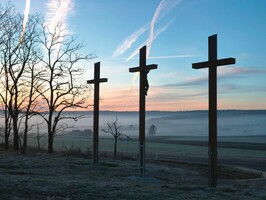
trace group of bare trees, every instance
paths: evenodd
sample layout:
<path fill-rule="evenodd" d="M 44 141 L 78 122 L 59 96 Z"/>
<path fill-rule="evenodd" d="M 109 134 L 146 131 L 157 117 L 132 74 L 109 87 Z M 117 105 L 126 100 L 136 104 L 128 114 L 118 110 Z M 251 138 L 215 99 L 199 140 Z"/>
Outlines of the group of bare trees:
<path fill-rule="evenodd" d="M 0 102 L 2 109 L 4 121 L 3 125 L 5 148 L 9 148 L 10 141 L 13 141 L 13 147 L 15 151 L 26 152 L 28 134 L 32 127 L 30 122 L 36 114 L 47 124 L 48 148 L 49 153 L 53 153 L 53 143 L 55 135 L 68 126 L 59 122 L 67 118 L 76 119 L 72 116 L 62 115 L 62 112 L 70 108 L 82 108 L 87 107 L 86 100 L 88 97 L 88 86 L 80 82 L 80 77 L 84 71 L 79 65 L 83 60 L 86 61 L 92 58 L 92 55 L 83 55 L 81 52 L 83 45 L 77 42 L 77 39 L 67 32 L 63 24 L 59 23 L 54 26 L 49 26 L 41 16 L 37 15 L 29 16 L 27 24 L 23 24 L 23 16 L 16 11 L 13 6 L 9 4 L 5 5 L 0 5 Z"/>

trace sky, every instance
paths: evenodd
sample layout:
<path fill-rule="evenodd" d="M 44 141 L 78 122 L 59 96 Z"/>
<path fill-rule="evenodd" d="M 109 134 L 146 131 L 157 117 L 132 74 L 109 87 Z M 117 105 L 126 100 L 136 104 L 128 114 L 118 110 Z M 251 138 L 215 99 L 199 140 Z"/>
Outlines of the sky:
<path fill-rule="evenodd" d="M 207 61 L 208 57 L 208 37 L 217 33 L 218 41 L 218 59 L 232 57 L 236 58 L 236 64 L 217 67 L 218 77 L 217 81 L 218 93 L 218 109 L 266 109 L 266 0 L 260 0 L 130 0 L 11 0 L 17 9 L 26 16 L 29 14 L 40 13 L 51 23 L 58 21 L 63 22 L 68 28 L 69 33 L 76 35 L 80 41 L 86 45 L 84 49 L 84 53 L 93 53 L 98 57 L 83 65 L 87 71 L 81 79 L 85 81 L 93 78 L 94 63 L 101 62 L 101 78 L 108 78 L 108 82 L 100 85 L 100 110 L 137 111 L 139 103 L 139 74 L 129 73 L 129 68 L 139 66 L 139 48 L 147 44 L 147 64 L 158 64 L 158 69 L 149 71 L 148 78 L 150 87 L 146 99 L 146 110 L 174 111 L 195 110 L 208 110 L 208 69 L 192 70 L 192 63 Z M 88 100 L 93 103 L 93 96 Z"/>

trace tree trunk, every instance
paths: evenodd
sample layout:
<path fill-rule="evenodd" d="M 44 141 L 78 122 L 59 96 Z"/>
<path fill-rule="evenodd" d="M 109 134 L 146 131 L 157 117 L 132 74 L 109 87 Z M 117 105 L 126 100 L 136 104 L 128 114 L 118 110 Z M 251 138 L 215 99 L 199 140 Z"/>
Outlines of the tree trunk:
<path fill-rule="evenodd" d="M 19 151 L 19 137 L 17 125 L 17 118 L 15 118 L 17 117 L 13 118 L 13 132 L 14 138 L 13 143 L 14 147 L 14 151 Z"/>
<path fill-rule="evenodd" d="M 5 116 L 5 150 L 8 150 L 9 148 L 9 139 L 10 131 L 9 122 L 8 124 L 9 118 L 8 120 L 6 113 Z"/>
<path fill-rule="evenodd" d="M 48 137 L 48 153 L 53 153 L 54 152 L 53 147 L 53 133 L 50 131 L 49 130 Z"/>
<path fill-rule="evenodd" d="M 5 150 L 8 150 L 9 148 L 9 143 L 10 129 L 10 125 L 9 118 L 8 109 L 6 105 L 5 107 Z"/>
<path fill-rule="evenodd" d="M 23 141 L 22 150 L 21 149 L 22 154 L 25 154 L 26 153 L 27 145 L 27 139 L 28 125 L 28 116 L 26 116 L 25 123 L 25 128 L 23 137 Z"/>
<path fill-rule="evenodd" d="M 23 143 L 21 152 L 23 153 L 21 154 L 26 154 L 27 144 L 27 133 L 24 133 Z"/>
<path fill-rule="evenodd" d="M 114 150 L 114 159 L 116 159 L 117 153 L 117 137 L 115 137 Z"/>
<path fill-rule="evenodd" d="M 40 143 L 40 138 L 38 134 L 37 139 L 38 152 L 39 151 L 41 150 Z"/>
<path fill-rule="evenodd" d="M 8 150 L 9 148 L 9 138 L 5 132 L 5 150 Z"/>

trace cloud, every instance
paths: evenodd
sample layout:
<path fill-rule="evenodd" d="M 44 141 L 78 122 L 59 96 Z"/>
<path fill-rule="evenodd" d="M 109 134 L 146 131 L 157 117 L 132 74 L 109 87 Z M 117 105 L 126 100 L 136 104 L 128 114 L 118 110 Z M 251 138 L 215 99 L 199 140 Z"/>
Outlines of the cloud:
<path fill-rule="evenodd" d="M 217 73 L 219 77 L 235 75 L 254 74 L 264 74 L 266 73 L 266 69 L 263 69 L 255 67 L 245 67 L 235 66 L 233 67 L 226 67 L 218 68 Z"/>
<path fill-rule="evenodd" d="M 57 39 L 57 43 L 55 46 L 55 52 L 61 51 L 60 50 L 62 42 L 62 36 L 69 34 L 68 26 L 67 23 L 67 19 L 69 15 L 73 9 L 73 1 L 71 0 L 49 0 L 47 4 L 46 3 L 47 9 L 47 11 L 45 19 L 45 23 L 49 32 L 55 34 Z M 48 38 L 49 40 L 52 38 Z"/>
<path fill-rule="evenodd" d="M 219 68 L 218 66 L 217 75 L 219 77 L 223 77 L 239 74 L 246 74 L 256 72 L 248 68 L 234 66 L 232 67 L 223 67 Z"/>
<path fill-rule="evenodd" d="M 230 78 L 235 75 L 239 75 L 254 74 L 266 73 L 266 70 L 262 70 L 254 68 L 247 68 L 241 67 L 237 66 L 239 67 L 226 67 L 218 68 L 217 72 L 217 76 L 219 80 L 220 79 Z M 162 87 L 169 87 L 188 86 L 186 87 L 195 86 L 199 86 L 203 84 L 207 84 L 208 78 L 208 74 L 206 74 L 206 75 L 198 77 L 191 77 L 186 79 L 185 81 L 177 83 L 163 85 Z"/>
<path fill-rule="evenodd" d="M 47 4 L 46 5 L 48 10 L 46 14 L 46 22 L 51 32 L 54 29 L 58 23 L 62 23 L 62 26 L 63 24 L 66 29 L 67 25 L 67 19 L 69 15 L 73 8 L 73 1 L 71 0 L 49 0 Z"/>
<path fill-rule="evenodd" d="M 207 83 L 208 79 L 208 77 L 206 76 L 202 76 L 200 77 L 196 77 L 190 78 L 183 82 L 178 83 L 166 84 L 161 87 L 167 87 L 165 88 L 172 87 L 188 86 L 197 86 L 201 85 L 205 83 Z"/>

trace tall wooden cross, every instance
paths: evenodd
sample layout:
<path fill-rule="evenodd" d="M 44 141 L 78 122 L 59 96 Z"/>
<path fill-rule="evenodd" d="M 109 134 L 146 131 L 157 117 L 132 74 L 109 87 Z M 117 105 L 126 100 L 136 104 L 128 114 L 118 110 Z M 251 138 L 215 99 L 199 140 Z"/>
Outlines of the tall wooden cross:
<path fill-rule="evenodd" d="M 139 91 L 140 89 L 139 98 L 139 156 L 140 172 L 141 176 L 145 176 L 145 99 L 149 86 L 147 78 L 147 75 L 151 69 L 157 69 L 157 65 L 154 64 L 150 65 L 146 65 L 146 46 L 143 46 L 140 50 L 140 54 L 139 67 L 130 68 L 128 72 L 140 72 L 140 80 Z"/>
<path fill-rule="evenodd" d="M 197 63 L 192 64 L 192 68 L 197 69 L 205 68 L 209 68 L 209 168 L 209 172 L 208 183 L 209 187 L 216 187 L 217 185 L 217 67 L 220 66 L 226 65 L 235 64 L 235 59 L 233 58 L 228 58 L 217 60 L 217 35 L 213 35 L 208 37 L 208 60 L 207 62 L 203 62 Z"/>
<path fill-rule="evenodd" d="M 94 64 L 94 78 L 93 80 L 89 80 L 88 79 L 87 84 L 94 84 L 94 104 L 93 123 L 93 163 L 96 165 L 98 165 L 98 152 L 99 134 L 99 89 L 100 85 L 98 85 L 102 82 L 106 82 L 109 80 L 106 78 L 100 78 L 100 62 L 98 62 Z"/>

